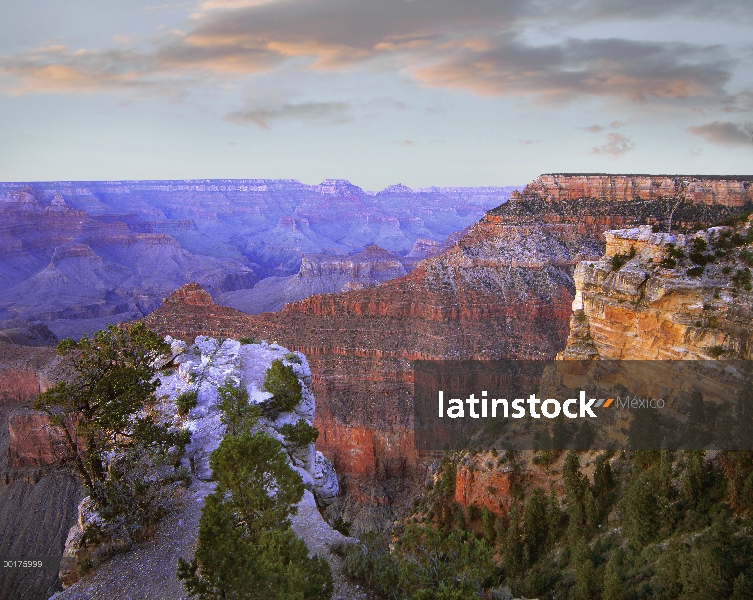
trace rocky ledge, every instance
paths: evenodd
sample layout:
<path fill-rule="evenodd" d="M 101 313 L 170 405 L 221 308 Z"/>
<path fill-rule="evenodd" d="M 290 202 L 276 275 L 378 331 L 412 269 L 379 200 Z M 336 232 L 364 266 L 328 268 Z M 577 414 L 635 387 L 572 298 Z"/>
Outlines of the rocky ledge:
<path fill-rule="evenodd" d="M 753 263 L 753 229 L 749 220 L 745 225 L 713 227 L 688 234 L 656 233 L 646 226 L 606 232 L 606 253 L 600 260 L 580 262 L 574 275 L 576 289 L 569 338 L 561 358 L 587 358 L 649 360 L 670 359 L 751 358 L 752 345 L 750 324 L 753 320 L 750 267 Z"/>
<path fill-rule="evenodd" d="M 331 503 L 339 492 L 337 476 L 329 461 L 311 444 L 304 447 L 292 446 L 280 433 L 281 426 L 303 419 L 311 425 L 315 411 L 315 400 L 310 388 L 311 372 L 305 356 L 274 344 L 243 344 L 239 341 L 199 336 L 192 345 L 168 337 L 174 355 L 160 373 L 157 410 L 162 419 L 191 432 L 191 440 L 179 469 L 193 473 L 189 485 L 173 483 L 174 510 L 160 523 L 151 539 L 137 543 L 127 539 L 110 540 L 96 545 L 86 543 L 84 533 L 87 525 L 100 519 L 86 497 L 80 504 L 78 518 L 68 535 L 64 555 L 74 560 L 66 561 L 67 568 L 60 573 L 61 582 L 69 587 L 54 598 L 92 598 L 96 597 L 125 598 L 145 597 L 182 598 L 186 594 L 176 576 L 178 558 L 190 559 L 197 539 L 198 521 L 204 499 L 213 489 L 208 457 L 219 445 L 225 431 L 217 404 L 219 399 L 218 388 L 229 381 L 246 387 L 251 404 L 263 404 L 273 396 L 263 388 L 264 377 L 273 360 L 279 359 L 293 369 L 302 387 L 302 400 L 292 411 L 280 413 L 274 420 L 262 418 L 256 427 L 281 441 L 288 452 L 290 464 L 301 477 L 306 490 L 292 521 L 293 529 L 307 544 L 310 551 L 322 554 L 337 568 L 339 559 L 329 551 L 334 545 L 357 541 L 334 530 L 322 518 L 316 507 Z M 178 415 L 176 399 L 179 395 L 191 391 L 197 392 L 197 404 L 184 416 Z M 336 575 L 337 597 L 361 597 L 360 592 Z M 79 580 L 79 568 L 84 565 L 97 567 Z M 109 560 L 105 562 L 114 552 L 124 552 Z"/>

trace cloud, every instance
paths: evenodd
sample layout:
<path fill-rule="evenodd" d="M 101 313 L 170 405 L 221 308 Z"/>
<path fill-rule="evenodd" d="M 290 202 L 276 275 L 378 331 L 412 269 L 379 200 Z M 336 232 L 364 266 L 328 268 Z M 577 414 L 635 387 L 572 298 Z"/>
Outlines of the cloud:
<path fill-rule="evenodd" d="M 753 92 L 749 91 L 743 91 L 733 96 L 729 99 L 728 104 L 723 110 L 728 113 L 753 112 Z"/>
<path fill-rule="evenodd" d="M 524 140 L 519 140 L 520 143 L 524 145 L 532 145 L 537 144 L 541 142 L 541 140 L 534 140 L 526 139 Z"/>
<path fill-rule="evenodd" d="M 653 98 L 725 97 L 724 86 L 730 78 L 732 61 L 721 55 L 719 47 L 699 47 L 688 44 L 635 41 L 621 39 L 571 40 L 556 45 L 532 46 L 507 36 L 498 38 L 494 47 L 483 52 L 461 49 L 426 66 L 412 69 L 415 77 L 426 86 L 463 89 L 485 96 L 531 96 L 540 101 L 561 103 L 585 96 L 622 97 L 641 103 Z"/>
<path fill-rule="evenodd" d="M 753 145 L 753 124 L 750 123 L 740 124 L 729 122 L 714 121 L 700 126 L 693 126 L 688 128 L 689 132 L 702 138 L 711 143 L 719 145 Z"/>
<path fill-rule="evenodd" d="M 607 140 L 605 144 L 597 147 L 593 147 L 590 154 L 603 154 L 615 159 L 620 157 L 634 148 L 634 143 L 626 137 L 617 133 L 609 133 L 606 137 Z"/>
<path fill-rule="evenodd" d="M 253 124 L 268 130 L 272 121 L 283 119 L 294 119 L 306 121 L 326 120 L 331 123 L 344 123 L 352 120 L 348 114 L 349 104 L 340 102 L 306 102 L 295 104 L 287 104 L 273 108 L 259 108 L 227 113 L 222 119 L 230 122 L 243 125 Z"/>
<path fill-rule="evenodd" d="M 590 126 L 579 128 L 588 132 L 593 133 L 599 133 L 603 131 L 604 127 L 601 126 L 597 124 L 595 124 Z"/>
<path fill-rule="evenodd" d="M 89 49 L 83 59 L 70 50 L 56 53 L 31 51 L 13 56 L 0 56 L 1 88 L 16 93 L 89 93 L 128 89 L 165 90 L 196 85 L 210 85 L 216 80 L 246 81 L 251 77 L 293 64 L 302 69 L 341 71 L 373 66 L 407 75 L 426 87 L 461 90 L 484 96 L 528 97 L 543 103 L 564 103 L 580 98 L 611 97 L 646 102 L 655 99 L 699 98 L 713 100 L 730 100 L 724 89 L 736 64 L 721 47 L 617 39 L 574 39 L 538 45 L 525 41 L 520 32 L 532 24 L 552 24 L 614 18 L 654 18 L 658 15 L 700 14 L 703 0 L 612 0 L 603 3 L 593 0 L 565 3 L 552 0 L 379 0 L 203 0 L 192 18 L 190 31 L 163 36 L 152 49 L 136 50 Z M 711 15 L 753 15 L 752 3 L 741 0 L 721 0 L 705 12 Z M 612 17 L 604 12 L 603 5 L 610 5 Z M 169 4 L 152 8 L 159 9 L 182 5 Z"/>

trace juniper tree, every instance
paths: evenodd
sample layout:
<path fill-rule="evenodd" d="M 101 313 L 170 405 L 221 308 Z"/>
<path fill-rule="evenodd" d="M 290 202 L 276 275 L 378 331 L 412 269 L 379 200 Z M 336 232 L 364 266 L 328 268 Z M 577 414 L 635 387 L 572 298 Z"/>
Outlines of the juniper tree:
<path fill-rule="evenodd" d="M 264 385 L 265 389 L 273 394 L 273 398 L 268 404 L 270 409 L 275 411 L 282 412 L 290 411 L 301 401 L 302 395 L 302 388 L 297 378 L 293 369 L 289 365 L 285 365 L 280 359 L 276 359 L 272 363 L 265 376 Z"/>
<path fill-rule="evenodd" d="M 155 400 L 154 393 L 160 383 L 156 378 L 155 360 L 169 352 L 169 345 L 140 322 L 127 328 L 111 326 L 77 342 L 68 338 L 58 343 L 57 352 L 64 358 L 68 376 L 38 397 L 33 407 L 48 414 L 52 425 L 57 427 L 62 434 L 65 446 L 64 458 L 81 480 L 104 518 L 111 521 L 121 516 L 137 526 L 140 519 L 149 517 L 153 498 L 154 484 L 146 482 L 150 471 L 158 461 L 166 460 L 167 450 L 175 445 L 181 450 L 188 441 L 187 432 L 172 431 L 167 424 L 160 424 L 150 413 L 150 406 Z"/>
<path fill-rule="evenodd" d="M 302 498 L 304 489 L 300 477 L 290 466 L 280 443 L 265 433 L 245 431 L 239 435 L 227 435 L 209 458 L 216 485 L 215 491 L 207 497 L 200 521 L 197 548 L 192 562 L 179 561 L 178 574 L 190 595 L 205 600 L 260 598 L 267 600 L 324 600 L 331 597 L 333 589 L 331 572 L 328 563 L 321 557 L 309 558 L 305 543 L 295 536 L 287 519 L 295 510 L 295 504 Z"/>

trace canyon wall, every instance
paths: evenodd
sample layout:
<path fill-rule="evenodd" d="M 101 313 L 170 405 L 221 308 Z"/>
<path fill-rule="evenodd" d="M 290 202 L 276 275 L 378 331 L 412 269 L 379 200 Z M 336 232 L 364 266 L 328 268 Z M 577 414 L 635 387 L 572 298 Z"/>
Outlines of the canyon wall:
<path fill-rule="evenodd" d="M 747 202 L 753 202 L 753 177 L 726 176 L 652 175 L 615 175 L 593 174 L 572 175 L 562 174 L 546 174 L 538 177 L 524 189 L 523 194 L 535 194 L 545 199 L 556 201 L 584 198 L 598 198 L 611 201 L 639 200 L 655 200 L 663 198 L 682 198 L 691 203 L 719 204 L 729 206 L 741 206 Z"/>
<path fill-rule="evenodd" d="M 717 227 L 690 234 L 653 233 L 647 226 L 632 229 L 606 232 L 606 251 L 604 257 L 596 261 L 583 261 L 575 270 L 576 293 L 570 334 L 560 358 L 585 358 L 647 360 L 708 360 L 722 356 L 749 360 L 753 351 L 753 294 L 750 290 L 750 260 L 742 242 L 753 239 L 748 226 L 738 230 L 738 247 L 733 246 L 731 228 Z M 713 259 L 710 264 L 701 267 L 690 259 L 698 244 L 707 249 L 701 261 Z M 619 270 L 614 268 L 613 258 L 617 255 L 628 257 L 635 253 Z"/>
<path fill-rule="evenodd" d="M 319 401 L 316 424 L 322 432 L 318 443 L 343 477 L 346 496 L 342 513 L 362 527 L 376 526 L 389 512 L 359 518 L 360 503 L 378 507 L 402 502 L 411 482 L 422 481 L 424 464 L 413 448 L 412 414 L 412 359 L 552 358 L 565 347 L 575 289 L 573 271 L 578 261 L 598 259 L 605 250 L 603 231 L 645 223 L 660 227 L 717 220 L 741 212 L 737 205 L 680 202 L 670 195 L 655 199 L 616 196 L 581 198 L 581 178 L 571 178 L 569 197 L 541 197 L 538 180 L 484 217 L 442 254 L 426 259 L 407 275 L 372 288 L 337 294 L 318 295 L 286 305 L 281 312 L 247 316 L 208 305 L 201 309 L 183 306 L 172 298 L 145 320 L 159 331 L 186 338 L 201 333 L 243 335 L 275 341 L 307 354 L 314 374 L 313 387 Z M 569 182 L 559 177 L 561 187 Z"/>

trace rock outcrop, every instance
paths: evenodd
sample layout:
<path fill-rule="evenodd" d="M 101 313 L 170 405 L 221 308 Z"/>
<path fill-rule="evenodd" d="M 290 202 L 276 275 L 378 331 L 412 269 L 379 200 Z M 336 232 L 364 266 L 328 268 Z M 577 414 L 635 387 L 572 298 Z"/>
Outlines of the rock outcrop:
<path fill-rule="evenodd" d="M 343 478 L 347 501 L 342 511 L 357 527 L 372 528 L 384 525 L 385 511 L 360 517 L 361 503 L 379 507 L 405 501 L 409 483 L 423 480 L 423 466 L 413 447 L 412 359 L 552 358 L 565 347 L 575 289 L 573 272 L 578 261 L 599 259 L 605 249 L 603 231 L 648 223 L 658 229 L 711 222 L 742 213 L 743 205 L 694 203 L 666 194 L 658 194 L 657 199 L 606 195 L 574 198 L 582 193 L 597 194 L 596 188 L 579 188 L 582 177 L 558 178 L 558 186 L 573 186 L 568 197 L 543 197 L 536 182 L 488 214 L 442 254 L 423 260 L 410 274 L 375 287 L 341 294 L 318 295 L 290 304 L 278 313 L 244 317 L 238 314 L 209 318 L 211 311 L 168 303 L 145 320 L 160 331 L 187 338 L 210 330 L 216 335 L 242 335 L 277 341 L 307 354 L 313 370 L 313 388 L 320 404 L 316 424 L 322 433 L 318 443 Z"/>
<path fill-rule="evenodd" d="M 752 257 L 747 249 L 749 228 L 716 227 L 691 234 L 652 233 L 648 226 L 631 229 L 606 232 L 606 253 L 600 260 L 581 262 L 575 270 L 576 291 L 570 334 L 561 358 L 585 358 L 651 360 L 692 359 L 707 360 L 724 355 L 729 358 L 751 359 L 753 333 L 749 266 Z M 615 256 L 623 256 L 625 264 L 616 269 Z M 704 267 L 692 261 L 709 262 Z"/>
<path fill-rule="evenodd" d="M 209 456 L 219 445 L 225 431 L 217 404 L 220 398 L 218 388 L 229 382 L 245 387 L 251 404 L 264 404 L 273 397 L 263 386 L 265 374 L 273 360 L 280 359 L 294 371 L 302 388 L 302 399 L 291 411 L 261 418 L 255 428 L 277 438 L 288 451 L 290 464 L 301 477 L 306 491 L 301 503 L 301 514 L 312 516 L 311 505 L 326 506 L 334 501 L 339 491 L 337 475 L 331 464 L 313 444 L 298 446 L 285 439 L 280 430 L 283 425 L 296 423 L 301 418 L 310 424 L 314 421 L 315 401 L 311 388 L 311 372 L 305 356 L 274 344 L 246 344 L 230 339 L 219 340 L 200 335 L 192 345 L 170 339 L 174 357 L 170 367 L 159 375 L 160 386 L 155 395 L 160 399 L 156 408 L 159 419 L 191 432 L 191 441 L 182 460 L 182 468 L 193 472 L 195 477 L 186 490 L 176 490 L 178 502 L 173 509 L 178 514 L 195 515 L 204 498 L 213 488 Z M 113 553 L 127 551 L 135 541 L 125 536 L 94 543 L 86 541 L 87 527 L 101 520 L 86 497 L 78 506 L 78 520 L 68 533 L 60 577 L 65 587 L 73 586 L 58 598 L 74 597 L 92 583 L 86 578 L 78 584 L 82 564 L 97 567 Z M 155 543 L 170 546 L 171 563 L 157 566 L 164 581 L 150 583 L 149 592 L 151 598 L 164 594 L 179 598 L 183 589 L 176 578 L 174 540 L 156 538 Z M 316 512 L 317 521 L 310 524 L 298 517 L 295 522 L 295 530 L 303 535 L 310 525 L 316 528 L 321 538 L 330 545 L 348 540 L 343 535 L 331 529 Z M 185 417 L 177 413 L 176 400 L 179 394 L 196 391 L 197 403 Z M 196 307 L 208 305 L 203 293 L 194 286 L 181 291 L 181 299 Z M 192 553 L 198 531 L 194 528 L 181 541 L 180 554 L 186 558 Z M 127 598 L 133 591 L 118 588 L 114 580 L 110 580 L 112 597 Z M 138 560 L 143 549 L 137 544 L 126 564 Z M 172 479 L 167 475 L 166 484 Z M 140 582 L 128 582 L 137 586 Z"/>

